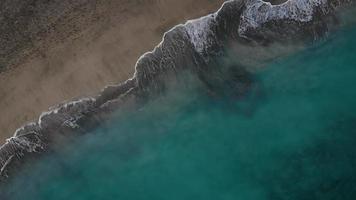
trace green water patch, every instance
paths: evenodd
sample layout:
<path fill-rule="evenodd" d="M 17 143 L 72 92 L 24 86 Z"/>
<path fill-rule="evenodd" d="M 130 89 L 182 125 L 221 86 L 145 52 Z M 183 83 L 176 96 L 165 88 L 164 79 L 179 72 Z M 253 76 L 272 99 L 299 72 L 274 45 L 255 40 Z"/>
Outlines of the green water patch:
<path fill-rule="evenodd" d="M 282 199 L 295 200 L 314 199 L 327 200 L 354 200 L 356 196 L 356 27 L 347 27 L 331 37 L 326 41 L 290 57 L 276 61 L 254 75 L 259 89 L 244 98 L 236 100 L 208 97 L 198 93 L 181 95 L 181 100 L 172 100 L 168 97 L 163 97 L 150 103 L 140 110 L 113 119 L 109 124 L 81 137 L 75 142 L 66 146 L 60 151 L 36 163 L 27 171 L 22 173 L 0 192 L 9 199 L 44 200 L 74 200 L 107 199 L 144 200 L 173 199 L 274 200 Z"/>

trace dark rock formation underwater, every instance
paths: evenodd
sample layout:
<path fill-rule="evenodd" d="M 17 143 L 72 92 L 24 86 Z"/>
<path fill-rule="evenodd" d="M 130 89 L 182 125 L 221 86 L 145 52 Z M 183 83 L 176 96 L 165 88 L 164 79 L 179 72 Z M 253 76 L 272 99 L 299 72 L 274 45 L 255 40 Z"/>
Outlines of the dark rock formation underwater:
<path fill-rule="evenodd" d="M 249 72 L 244 67 L 243 63 L 235 64 L 228 67 L 220 67 L 217 59 L 226 55 L 226 47 L 233 45 L 267 47 L 275 42 L 290 43 L 310 42 L 323 37 L 332 27 L 335 22 L 334 12 L 337 7 L 351 3 L 353 1 L 345 0 L 290 0 L 276 6 L 260 0 L 232 0 L 225 3 L 216 13 L 176 26 L 165 34 L 161 43 L 151 52 L 147 53 L 140 58 L 136 65 L 136 71 L 133 77 L 120 85 L 109 86 L 99 93 L 96 97 L 83 99 L 59 105 L 42 114 L 37 122 L 28 124 L 17 130 L 14 136 L 8 140 L 0 149 L 0 157 L 1 179 L 3 181 L 12 176 L 16 175 L 16 170 L 21 168 L 23 164 L 39 157 L 64 142 L 69 138 L 88 132 L 110 118 L 111 114 L 119 110 L 129 108 L 138 108 L 151 99 L 161 94 L 172 82 L 180 87 L 189 87 L 189 82 L 180 79 L 180 75 L 186 71 L 195 74 L 208 93 L 218 93 L 222 91 L 219 85 L 228 82 L 231 87 L 227 94 L 237 97 L 243 94 L 248 90 L 252 83 L 249 77 Z M 253 58 L 258 61 L 259 57 Z"/>

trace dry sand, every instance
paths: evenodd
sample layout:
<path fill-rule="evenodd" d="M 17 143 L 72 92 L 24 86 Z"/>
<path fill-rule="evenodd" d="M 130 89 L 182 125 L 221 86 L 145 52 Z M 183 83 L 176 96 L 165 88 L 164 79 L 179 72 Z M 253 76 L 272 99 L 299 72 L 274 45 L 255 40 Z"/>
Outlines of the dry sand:
<path fill-rule="evenodd" d="M 16 58 L 11 58 L 15 64 L 9 65 L 8 69 L 0 74 L 0 143 L 12 136 L 17 127 L 37 119 L 41 112 L 56 104 L 79 97 L 93 95 L 106 85 L 118 83 L 132 76 L 135 63 L 142 54 L 152 49 L 161 39 L 163 33 L 175 25 L 190 19 L 205 15 L 218 9 L 224 0 L 88 0 L 74 8 L 68 9 L 58 15 L 56 20 L 48 24 L 49 30 L 37 35 L 36 39 L 29 48 L 19 49 Z M 46 17 L 45 21 L 51 20 L 50 16 Z"/>

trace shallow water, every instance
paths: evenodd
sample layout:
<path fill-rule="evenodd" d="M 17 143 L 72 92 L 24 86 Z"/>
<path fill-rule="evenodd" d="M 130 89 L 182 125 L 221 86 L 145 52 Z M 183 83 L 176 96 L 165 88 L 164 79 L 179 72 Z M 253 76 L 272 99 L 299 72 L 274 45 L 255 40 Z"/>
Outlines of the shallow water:
<path fill-rule="evenodd" d="M 24 171 L 5 188 L 0 192 L 10 199 L 43 200 L 69 199 L 73 200 L 90 199 L 206 199 L 218 199 L 269 200 L 288 199 L 292 200 L 315 199 L 325 200 L 332 199 L 356 199 L 356 26 L 348 26 L 334 34 L 326 41 L 289 57 L 276 61 L 254 75 L 257 88 L 244 98 L 236 100 L 225 98 L 211 98 L 199 93 L 179 94 L 169 95 L 151 102 L 141 110 L 115 118 L 111 123 L 81 138 L 61 151 L 34 164 L 28 171 Z"/>

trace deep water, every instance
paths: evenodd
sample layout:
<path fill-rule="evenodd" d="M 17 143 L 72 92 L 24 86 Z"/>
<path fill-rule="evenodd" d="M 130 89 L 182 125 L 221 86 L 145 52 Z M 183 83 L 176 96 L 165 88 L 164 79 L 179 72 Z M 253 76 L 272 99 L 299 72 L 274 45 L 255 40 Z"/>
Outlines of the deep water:
<path fill-rule="evenodd" d="M 5 187 L 1 188 L 1 194 L 10 200 L 105 200 L 160 200 L 190 199 L 257 200 L 356 200 L 356 26 L 347 26 L 332 35 L 325 41 L 286 58 L 280 59 L 260 70 L 254 76 L 258 89 L 251 91 L 246 97 L 237 99 L 212 97 L 194 91 L 188 94 L 169 94 L 151 102 L 138 111 L 119 115 L 107 125 L 81 137 L 58 152 L 41 160 L 22 172 Z"/>

